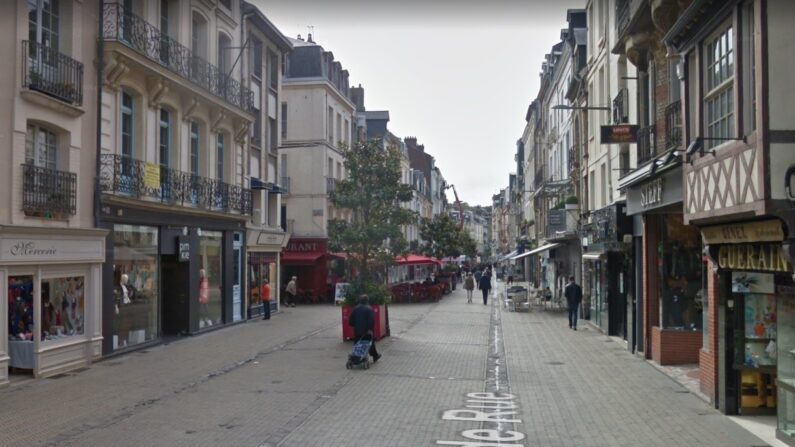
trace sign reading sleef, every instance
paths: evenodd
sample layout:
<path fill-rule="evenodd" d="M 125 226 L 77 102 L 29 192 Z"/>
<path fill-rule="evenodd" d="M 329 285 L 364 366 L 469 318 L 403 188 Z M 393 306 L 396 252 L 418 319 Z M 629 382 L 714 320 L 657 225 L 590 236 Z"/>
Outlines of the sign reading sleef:
<path fill-rule="evenodd" d="M 639 127 L 638 125 L 626 124 L 620 124 L 618 125 L 602 125 L 600 128 L 601 144 L 637 143 L 637 135 Z"/>

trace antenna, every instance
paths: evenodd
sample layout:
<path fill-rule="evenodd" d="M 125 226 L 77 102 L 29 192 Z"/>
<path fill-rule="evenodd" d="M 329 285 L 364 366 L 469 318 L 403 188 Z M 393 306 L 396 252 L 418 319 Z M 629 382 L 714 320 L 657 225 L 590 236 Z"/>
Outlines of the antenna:
<path fill-rule="evenodd" d="M 314 29 L 314 25 L 307 25 L 306 27 L 308 31 L 308 41 L 310 42 L 314 41 L 314 34 L 315 36 Z"/>

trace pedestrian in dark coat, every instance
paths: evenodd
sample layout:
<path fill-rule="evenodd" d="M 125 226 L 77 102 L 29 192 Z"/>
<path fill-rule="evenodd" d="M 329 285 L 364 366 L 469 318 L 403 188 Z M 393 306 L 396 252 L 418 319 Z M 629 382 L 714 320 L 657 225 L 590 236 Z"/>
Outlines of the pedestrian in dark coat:
<path fill-rule="evenodd" d="M 569 283 L 564 290 L 564 295 L 567 302 L 569 323 L 569 327 L 574 330 L 578 330 L 576 329 L 578 318 L 578 309 L 582 299 L 582 291 L 580 286 L 575 283 L 575 276 L 570 276 Z"/>
<path fill-rule="evenodd" d="M 480 281 L 483 275 L 480 269 L 476 269 L 474 273 L 474 277 L 475 281 L 478 286 L 478 289 L 480 289 Z"/>
<path fill-rule="evenodd" d="M 373 358 L 374 364 L 381 356 L 376 350 L 374 334 L 375 314 L 373 310 L 369 305 L 369 298 L 365 293 L 359 297 L 359 303 L 352 311 L 349 317 L 348 325 L 353 327 L 355 339 L 358 340 L 368 334 L 371 338 L 371 343 L 369 353 Z"/>
<path fill-rule="evenodd" d="M 490 291 L 492 287 L 491 282 L 491 276 L 488 272 L 483 274 L 478 282 L 479 286 L 480 291 L 481 290 L 483 298 L 483 304 L 486 305 L 488 300 L 488 296 Z"/>

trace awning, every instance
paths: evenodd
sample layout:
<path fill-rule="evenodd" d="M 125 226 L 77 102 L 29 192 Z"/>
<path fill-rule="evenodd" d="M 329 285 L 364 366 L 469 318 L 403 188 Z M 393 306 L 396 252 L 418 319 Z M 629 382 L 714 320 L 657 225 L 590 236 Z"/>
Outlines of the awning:
<path fill-rule="evenodd" d="M 313 252 L 282 252 L 281 257 L 281 262 L 285 264 L 302 265 L 310 265 L 316 262 L 325 255 L 325 253 Z"/>
<path fill-rule="evenodd" d="M 518 251 L 516 250 L 515 250 L 511 252 L 498 258 L 498 262 L 501 262 L 510 259 L 514 256 L 516 256 Z"/>
<path fill-rule="evenodd" d="M 400 256 L 396 257 L 396 263 L 399 265 L 423 265 L 434 264 L 441 265 L 441 263 L 438 259 L 412 254 L 405 257 Z"/>
<path fill-rule="evenodd" d="M 562 245 L 561 243 L 550 243 L 529 251 L 513 257 L 512 260 L 518 259 L 535 254 L 550 250 Z"/>
<path fill-rule="evenodd" d="M 586 253 L 582 255 L 582 258 L 586 260 L 598 260 L 605 254 L 603 253 Z"/>

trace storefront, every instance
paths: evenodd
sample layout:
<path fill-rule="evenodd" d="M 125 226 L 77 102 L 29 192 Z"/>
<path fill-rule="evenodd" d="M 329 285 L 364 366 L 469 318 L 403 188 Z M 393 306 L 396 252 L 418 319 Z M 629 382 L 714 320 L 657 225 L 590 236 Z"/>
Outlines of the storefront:
<path fill-rule="evenodd" d="M 319 238 L 291 238 L 281 253 L 281 292 L 294 275 L 297 279 L 298 299 L 299 303 L 317 303 L 324 302 L 329 295 L 328 270 L 328 262 L 329 256 L 327 239 Z"/>
<path fill-rule="evenodd" d="M 101 355 L 102 332 L 101 317 L 101 266 L 105 259 L 105 230 L 78 230 L 43 228 L 1 227 L 0 232 L 0 280 L 4 285 L 0 290 L 0 321 L 8 335 L 0 339 L 0 385 L 7 383 L 10 367 L 14 372 L 31 373 L 37 377 L 45 377 L 86 366 Z"/>
<path fill-rule="evenodd" d="M 723 330 L 717 336 L 721 360 L 726 366 L 718 371 L 718 381 L 724 385 L 719 388 L 718 399 L 720 409 L 728 414 L 778 414 L 780 437 L 790 438 L 795 432 L 795 318 L 795 286 L 792 267 L 783 248 L 784 232 L 781 222 L 776 218 L 760 221 L 702 227 L 701 232 L 708 255 L 718 270 L 717 297 L 721 321 L 717 326 Z"/>
<path fill-rule="evenodd" d="M 586 317 L 594 324 L 607 334 L 627 338 L 630 308 L 627 304 L 631 297 L 631 276 L 626 272 L 631 272 L 631 243 L 624 243 L 625 235 L 631 236 L 631 220 L 627 217 L 625 203 L 617 203 L 591 213 L 591 222 L 583 228 L 583 305 Z"/>
<path fill-rule="evenodd" d="M 701 236 L 697 227 L 684 224 L 682 203 L 683 189 L 681 162 L 674 157 L 668 164 L 660 166 L 652 173 L 649 168 L 638 171 L 621 183 L 627 194 L 627 215 L 633 217 L 634 243 L 640 244 L 634 251 L 634 262 L 640 267 L 634 280 L 637 299 L 632 313 L 635 323 L 635 339 L 639 341 L 639 349 L 645 351 L 647 357 L 662 365 L 699 363 L 700 351 L 703 345 L 702 329 L 707 315 L 703 308 L 707 305 L 706 266 L 702 253 Z"/>
<path fill-rule="evenodd" d="M 244 313 L 242 294 L 245 255 L 244 251 L 245 221 L 205 215 L 181 214 L 122 206 L 105 205 L 103 223 L 109 231 L 107 242 L 106 263 L 103 269 L 103 353 L 107 354 L 144 347 L 168 337 L 198 333 L 242 320 Z"/>
<path fill-rule="evenodd" d="M 246 301 L 248 318 L 258 318 L 264 316 L 264 305 L 270 305 L 272 314 L 279 309 L 281 284 L 280 280 L 280 269 L 279 256 L 289 237 L 285 232 L 271 232 L 263 230 L 249 230 L 247 237 L 247 288 Z M 270 295 L 269 301 L 263 299 L 266 293 Z"/>

